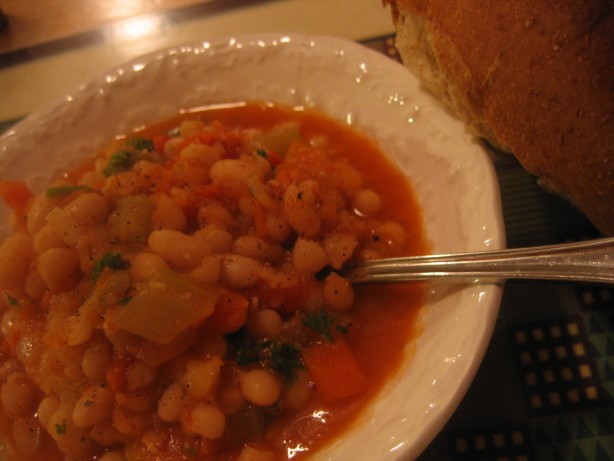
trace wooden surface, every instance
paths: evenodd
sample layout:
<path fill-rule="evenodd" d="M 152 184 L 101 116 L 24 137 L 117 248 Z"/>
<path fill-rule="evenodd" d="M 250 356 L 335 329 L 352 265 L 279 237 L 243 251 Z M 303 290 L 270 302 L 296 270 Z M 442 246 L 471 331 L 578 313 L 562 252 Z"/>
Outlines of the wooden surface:
<path fill-rule="evenodd" d="M 0 54 L 26 48 L 59 39 L 95 30 L 108 25 L 112 23 L 144 15 L 160 13 L 197 4 L 209 3 L 214 0 L 50 0 L 2 0 L 0 7 L 8 19 L 8 26 L 0 32 Z"/>

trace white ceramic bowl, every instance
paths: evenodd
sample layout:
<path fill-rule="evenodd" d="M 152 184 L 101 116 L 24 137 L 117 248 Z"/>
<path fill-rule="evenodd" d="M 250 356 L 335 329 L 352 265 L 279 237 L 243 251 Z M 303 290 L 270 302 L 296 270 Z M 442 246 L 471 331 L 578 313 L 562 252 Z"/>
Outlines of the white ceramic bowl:
<path fill-rule="evenodd" d="M 352 42 L 329 37 L 276 34 L 225 37 L 156 52 L 128 62 L 21 122 L 0 138 L 0 178 L 26 179 L 34 190 L 39 192 L 54 175 L 74 164 L 77 159 L 92 155 L 114 135 L 193 107 L 244 100 L 262 100 L 316 108 L 371 136 L 409 177 L 423 209 L 425 231 L 434 252 L 500 249 L 505 244 L 496 176 L 486 152 L 419 85 L 416 79 L 402 66 L 383 55 Z M 491 336 L 500 301 L 501 287 L 496 285 L 457 285 L 433 284 L 421 318 L 425 329 L 414 345 L 409 345 L 406 363 L 351 431 L 314 457 L 319 460 L 363 459 L 367 452 L 371 461 L 415 458 L 439 432 L 458 405 L 475 374 Z M 1 208 L 2 223 L 7 223 L 8 210 Z M 2 238 L 9 234 L 8 224 L 2 224 Z"/>

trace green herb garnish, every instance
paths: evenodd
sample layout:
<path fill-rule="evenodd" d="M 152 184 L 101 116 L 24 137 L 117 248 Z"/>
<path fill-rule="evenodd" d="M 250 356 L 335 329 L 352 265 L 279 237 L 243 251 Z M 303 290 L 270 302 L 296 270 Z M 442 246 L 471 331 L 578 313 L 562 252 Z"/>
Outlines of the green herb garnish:
<path fill-rule="evenodd" d="M 243 366 L 260 361 L 260 346 L 249 338 L 242 328 L 238 332 L 227 335 L 228 341 L 234 346 L 237 364 Z"/>
<path fill-rule="evenodd" d="M 143 138 L 144 137 L 133 136 L 135 137 L 129 137 L 126 141 L 126 146 L 131 148 L 135 150 L 142 151 L 144 150 L 150 152 L 154 152 L 154 145 L 152 140 Z"/>
<path fill-rule="evenodd" d="M 297 377 L 296 370 L 305 369 L 300 354 L 300 349 L 295 343 L 271 342 L 268 348 L 270 355 L 270 368 L 274 370 L 280 374 L 290 383 Z"/>
<path fill-rule="evenodd" d="M 119 172 L 128 170 L 132 165 L 134 161 L 135 153 L 125 150 L 120 150 L 122 151 L 115 152 L 110 158 L 106 166 L 103 171 L 104 176 L 108 177 L 115 174 Z"/>
<path fill-rule="evenodd" d="M 85 190 L 91 190 L 90 186 L 84 185 L 75 185 L 71 186 L 65 186 L 51 187 L 46 190 L 46 197 L 59 197 L 64 196 L 76 191 Z"/>
<path fill-rule="evenodd" d="M 338 324 L 335 326 L 336 330 L 345 335 L 346 334 L 350 331 L 349 330 L 350 325 L 348 324 Z"/>
<path fill-rule="evenodd" d="M 300 354 L 301 350 L 298 345 L 290 342 L 285 342 L 266 340 L 259 342 L 255 342 L 250 339 L 243 328 L 237 332 L 226 336 L 235 350 L 235 358 L 238 366 L 244 366 L 259 362 L 261 365 L 274 371 L 281 375 L 289 385 L 296 377 L 296 370 L 305 369 Z"/>
<path fill-rule="evenodd" d="M 116 270 L 128 269 L 129 265 L 129 262 L 125 261 L 119 253 L 106 253 L 101 259 L 97 261 L 92 271 L 91 278 L 95 283 L 105 268 Z"/>
<path fill-rule="evenodd" d="M 338 317 L 337 313 L 328 313 L 325 309 L 321 309 L 318 311 L 312 311 L 305 314 L 302 321 L 303 325 L 311 329 L 322 336 L 329 342 L 335 341 L 332 332 Z"/>
<path fill-rule="evenodd" d="M 118 301 L 117 304 L 122 306 L 126 305 L 132 300 L 132 296 L 126 296 Z"/>
<path fill-rule="evenodd" d="M 61 423 L 63 424 L 55 424 L 55 428 L 56 434 L 61 435 L 65 435 L 67 430 L 67 426 L 65 422 Z"/>
<path fill-rule="evenodd" d="M 188 456 L 193 458 L 197 456 L 198 454 L 198 452 L 194 446 L 189 445 L 185 445 L 183 448 L 183 453 Z"/>
<path fill-rule="evenodd" d="M 102 171 L 106 178 L 122 171 L 127 171 L 133 166 L 135 162 L 141 158 L 146 158 L 146 154 L 153 152 L 155 148 L 152 140 L 143 138 L 142 137 L 135 136 L 127 138 L 124 144 L 125 148 L 114 153 L 110 158 L 106 166 Z"/>
<path fill-rule="evenodd" d="M 13 307 L 17 307 L 19 305 L 19 301 L 14 297 L 9 294 L 9 293 L 5 291 L 4 294 L 7 302 L 9 306 Z"/>
<path fill-rule="evenodd" d="M 266 159 L 268 158 L 268 154 L 267 154 L 266 150 L 262 149 L 257 149 L 256 154 Z"/>

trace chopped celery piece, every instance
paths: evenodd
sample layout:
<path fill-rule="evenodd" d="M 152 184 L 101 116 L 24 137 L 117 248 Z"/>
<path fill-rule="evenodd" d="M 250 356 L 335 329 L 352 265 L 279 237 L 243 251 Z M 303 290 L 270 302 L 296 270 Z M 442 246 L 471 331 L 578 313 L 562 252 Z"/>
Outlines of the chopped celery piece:
<path fill-rule="evenodd" d="M 189 327 L 200 323 L 212 314 L 217 300 L 224 289 L 211 286 L 204 286 L 188 276 L 169 270 L 158 271 L 146 284 L 144 288 L 132 298 L 130 302 L 124 306 L 118 316 L 118 326 L 124 330 L 160 344 L 167 344 Z"/>
<path fill-rule="evenodd" d="M 264 150 L 275 152 L 283 157 L 292 143 L 300 139 L 301 135 L 298 123 L 288 122 L 276 126 L 270 131 L 264 134 L 260 140 L 260 144 Z"/>

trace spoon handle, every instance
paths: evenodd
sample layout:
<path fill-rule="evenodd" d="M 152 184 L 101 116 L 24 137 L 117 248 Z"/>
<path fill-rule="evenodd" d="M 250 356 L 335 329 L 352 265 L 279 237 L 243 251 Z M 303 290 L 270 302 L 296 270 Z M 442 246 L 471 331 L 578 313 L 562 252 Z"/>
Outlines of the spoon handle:
<path fill-rule="evenodd" d="M 530 279 L 614 283 L 614 238 L 602 238 L 571 243 L 494 251 L 394 258 L 368 261 L 352 267 L 343 274 L 354 283 L 399 282 L 432 279 L 449 278 L 465 280 L 482 279 Z"/>

